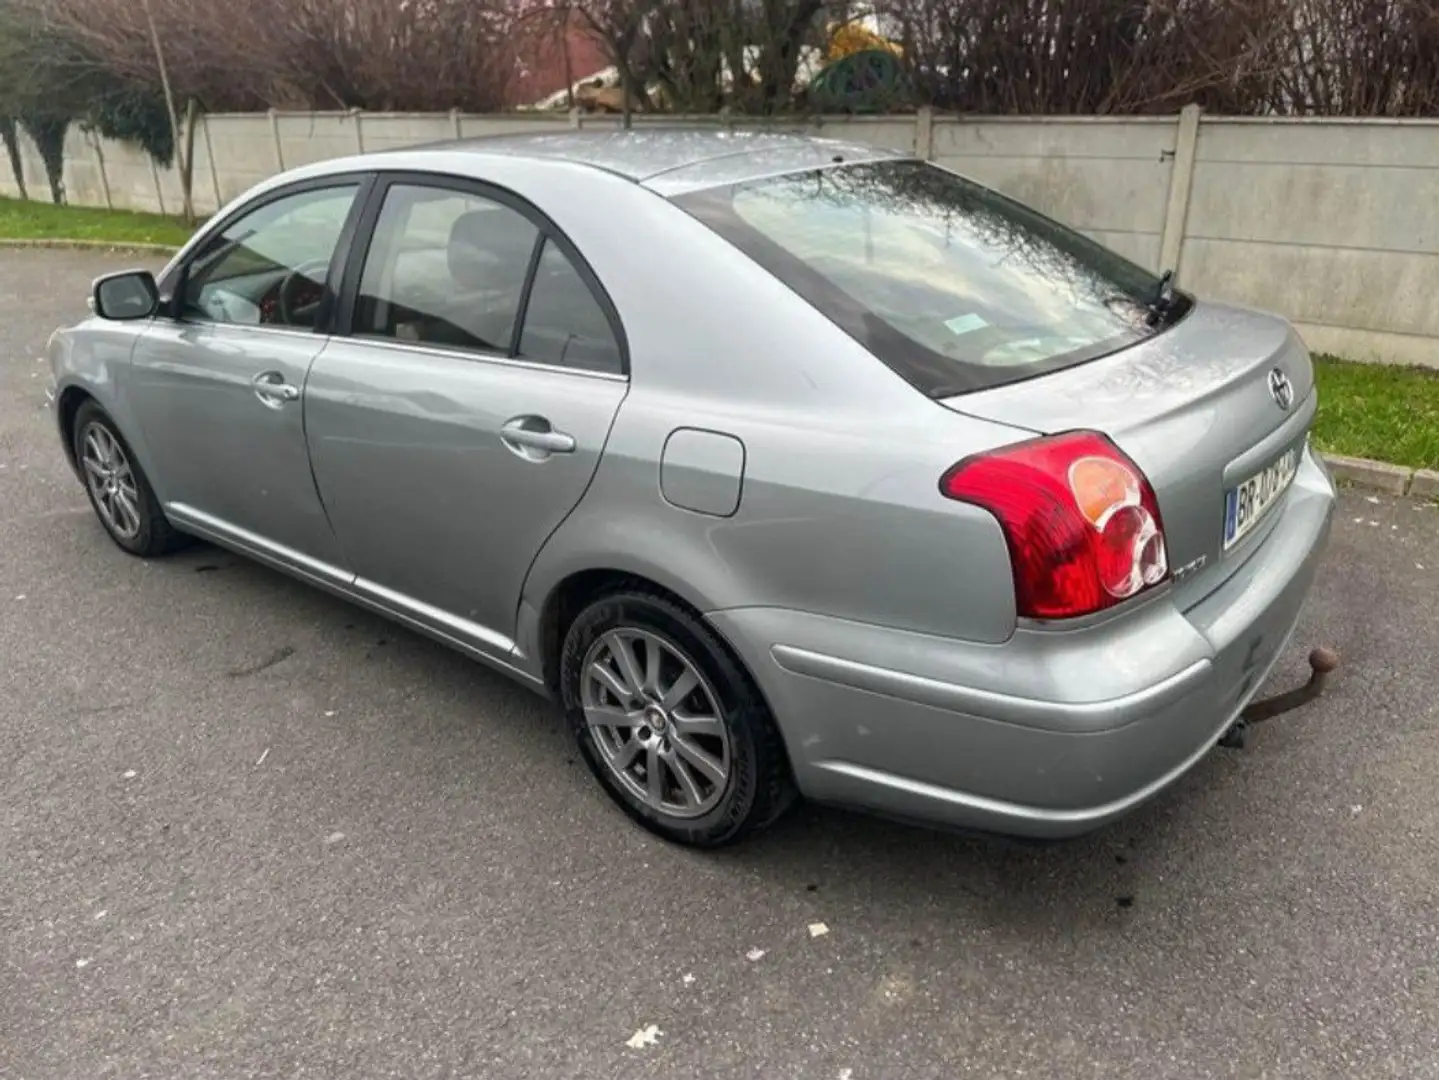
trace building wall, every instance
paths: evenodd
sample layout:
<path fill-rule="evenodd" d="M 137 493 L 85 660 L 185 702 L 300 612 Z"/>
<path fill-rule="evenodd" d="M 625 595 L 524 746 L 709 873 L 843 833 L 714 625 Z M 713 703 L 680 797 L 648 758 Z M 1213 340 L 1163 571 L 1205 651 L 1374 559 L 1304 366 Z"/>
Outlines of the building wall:
<path fill-rule="evenodd" d="M 609 67 L 610 63 L 602 46 L 588 30 L 581 15 L 576 11 L 570 17 L 570 24 L 563 33 L 539 34 L 522 46 L 518 77 L 510 84 L 505 105 L 512 108 L 521 108 L 536 103 L 565 88 L 567 81 L 572 84 Z"/>

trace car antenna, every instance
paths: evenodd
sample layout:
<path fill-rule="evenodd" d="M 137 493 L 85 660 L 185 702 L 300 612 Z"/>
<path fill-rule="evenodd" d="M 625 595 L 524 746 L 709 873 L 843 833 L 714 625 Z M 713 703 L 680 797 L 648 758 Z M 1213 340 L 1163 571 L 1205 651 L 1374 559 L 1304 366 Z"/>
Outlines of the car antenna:
<path fill-rule="evenodd" d="M 1175 275 L 1175 271 L 1171 268 L 1163 271 L 1158 279 L 1153 296 L 1148 305 L 1150 312 L 1147 322 L 1152 326 L 1159 322 L 1173 305 L 1174 299 L 1173 279 Z"/>

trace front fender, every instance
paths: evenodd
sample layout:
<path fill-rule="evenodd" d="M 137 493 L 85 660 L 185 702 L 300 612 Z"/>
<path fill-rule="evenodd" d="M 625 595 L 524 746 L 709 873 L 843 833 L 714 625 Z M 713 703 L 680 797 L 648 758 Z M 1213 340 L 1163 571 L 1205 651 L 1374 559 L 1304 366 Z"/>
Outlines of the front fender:
<path fill-rule="evenodd" d="M 110 416 L 133 451 L 142 469 L 154 484 L 157 480 L 139 423 L 129 406 L 126 390 L 126 379 L 135 345 L 150 325 L 149 320 L 134 322 L 114 322 L 92 317 L 72 327 L 59 329 L 51 336 L 47 349 L 51 370 L 56 420 L 67 459 L 78 475 L 78 467 L 69 437 L 68 426 L 81 397 L 92 398 Z"/>

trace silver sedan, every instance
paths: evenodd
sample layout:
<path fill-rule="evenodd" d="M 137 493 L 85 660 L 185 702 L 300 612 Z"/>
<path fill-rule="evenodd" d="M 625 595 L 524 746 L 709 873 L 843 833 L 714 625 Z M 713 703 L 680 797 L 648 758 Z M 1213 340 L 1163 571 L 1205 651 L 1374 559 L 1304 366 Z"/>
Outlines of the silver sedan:
<path fill-rule="evenodd" d="M 1308 352 L 1284 320 L 1197 299 L 1056 222 L 938 166 L 872 147 L 774 134 L 656 131 L 496 138 L 337 160 L 276 176 L 221 210 L 158 276 L 130 271 L 96 281 L 91 317 L 51 339 L 56 411 L 62 442 L 105 530 L 125 552 L 152 558 L 198 536 L 262 561 L 460 649 L 560 702 L 583 758 L 620 808 L 663 837 L 699 845 L 723 844 L 773 820 L 799 795 L 932 823 L 1045 838 L 1081 833 L 1117 818 L 1176 779 L 1216 744 L 1260 685 L 1291 635 L 1329 531 L 1334 488 L 1307 441 L 1317 402 Z"/>

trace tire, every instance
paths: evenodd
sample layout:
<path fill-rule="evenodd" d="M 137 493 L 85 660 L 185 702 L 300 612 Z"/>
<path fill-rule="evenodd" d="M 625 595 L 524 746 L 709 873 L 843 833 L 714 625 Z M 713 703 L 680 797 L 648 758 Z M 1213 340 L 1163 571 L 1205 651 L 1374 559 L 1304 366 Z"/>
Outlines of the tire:
<path fill-rule="evenodd" d="M 777 820 L 797 797 L 779 730 L 751 678 L 716 633 L 680 604 L 637 583 L 592 602 L 572 623 L 565 637 L 560 660 L 560 691 L 567 721 L 582 757 L 610 796 L 639 824 L 667 840 L 698 847 L 716 847 L 730 843 Z M 629 647 L 643 690 L 625 699 L 636 679 L 626 678 L 617 647 Z M 686 666 L 698 684 L 674 702 Z M 596 663 L 619 680 L 595 678 Z M 619 721 L 614 725 L 591 723 L 591 716 Z M 654 649 L 662 656 L 657 669 L 649 667 Z M 715 765 L 722 765 L 723 782 L 715 782 Z M 662 790 L 657 807 L 652 782 Z M 654 764 L 658 764 L 659 780 L 652 781 Z"/>
<path fill-rule="evenodd" d="M 176 530 L 165 517 L 153 490 L 133 452 L 108 415 L 94 401 L 85 401 L 77 411 L 73 428 L 73 446 L 75 457 L 88 497 L 100 523 L 115 544 L 128 554 L 147 558 L 161 555 L 185 546 L 189 539 Z"/>

